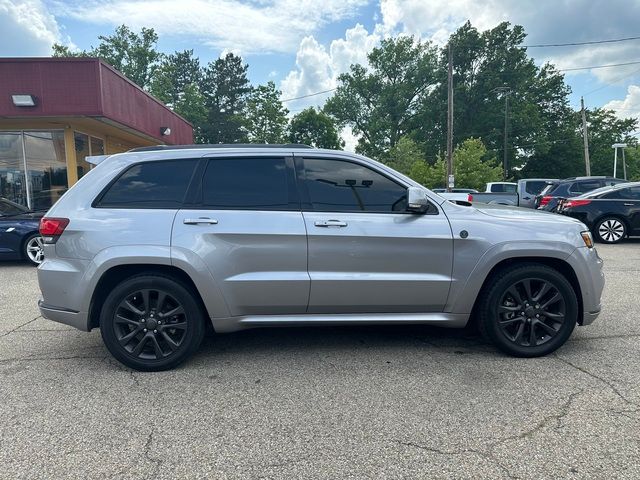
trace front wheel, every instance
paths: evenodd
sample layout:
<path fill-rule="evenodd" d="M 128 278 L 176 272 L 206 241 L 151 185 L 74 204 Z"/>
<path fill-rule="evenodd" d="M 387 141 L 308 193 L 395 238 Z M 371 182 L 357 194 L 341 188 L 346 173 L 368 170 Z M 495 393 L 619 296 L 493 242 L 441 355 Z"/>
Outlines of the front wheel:
<path fill-rule="evenodd" d="M 101 311 L 100 322 L 101 335 L 107 348 L 115 358 L 128 367 L 143 371 L 157 371 L 171 369 L 184 361 L 196 351 L 200 344 L 204 335 L 204 325 L 202 312 L 190 289 L 172 278 L 158 275 L 140 275 L 125 280 L 115 287 L 108 296 Z"/>
<path fill-rule="evenodd" d="M 537 264 L 524 264 L 505 269 L 490 280 L 490 284 L 481 294 L 483 299 L 479 307 L 479 325 L 482 335 L 504 352 L 519 357 L 534 357 L 546 355 L 556 350 L 566 342 L 576 325 L 578 313 L 578 303 L 576 295 L 570 283 L 560 272 L 548 266 Z"/>
<path fill-rule="evenodd" d="M 599 221 L 594 232 L 597 240 L 603 243 L 613 244 L 618 243 L 624 239 L 626 235 L 626 226 L 624 222 L 615 217 L 607 217 Z"/>

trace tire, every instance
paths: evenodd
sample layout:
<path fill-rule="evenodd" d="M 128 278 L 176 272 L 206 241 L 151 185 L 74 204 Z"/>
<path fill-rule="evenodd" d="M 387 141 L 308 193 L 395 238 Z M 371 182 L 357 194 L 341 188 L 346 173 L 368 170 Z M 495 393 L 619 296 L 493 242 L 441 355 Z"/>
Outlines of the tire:
<path fill-rule="evenodd" d="M 188 359 L 198 348 L 203 338 L 205 329 L 203 313 L 191 289 L 171 277 L 154 274 L 142 274 L 126 279 L 116 286 L 106 299 L 100 314 L 100 329 L 103 340 L 107 348 L 115 358 L 129 368 L 141 371 L 159 371 L 171 369 Z"/>
<path fill-rule="evenodd" d="M 528 263 L 506 268 L 490 278 L 480 297 L 478 325 L 482 336 L 508 355 L 519 357 L 535 357 L 547 355 L 562 346 L 570 336 L 578 320 L 578 302 L 576 294 L 568 280 L 557 270 L 541 264 Z"/>
<path fill-rule="evenodd" d="M 598 221 L 594 230 L 594 235 L 597 240 L 602 243 L 613 244 L 618 243 L 626 237 L 627 233 L 627 227 L 624 221 L 617 217 L 608 216 Z"/>
<path fill-rule="evenodd" d="M 33 233 L 26 238 L 23 243 L 23 249 L 22 254 L 25 260 L 31 264 L 37 266 L 41 264 L 44 259 L 44 246 L 41 235 L 38 233 Z"/>

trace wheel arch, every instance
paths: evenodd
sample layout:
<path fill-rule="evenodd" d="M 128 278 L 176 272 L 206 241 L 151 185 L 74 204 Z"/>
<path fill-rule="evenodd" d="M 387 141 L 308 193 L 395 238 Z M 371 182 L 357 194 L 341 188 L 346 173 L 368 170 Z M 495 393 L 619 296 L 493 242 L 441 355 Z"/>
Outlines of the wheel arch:
<path fill-rule="evenodd" d="M 90 330 L 99 326 L 100 312 L 108 295 L 116 285 L 126 279 L 136 275 L 145 274 L 166 276 L 174 279 L 185 285 L 193 294 L 202 311 L 204 317 L 211 323 L 210 316 L 204 303 L 201 293 L 189 275 L 183 270 L 175 266 L 169 265 L 138 263 L 140 264 L 124 264 L 111 267 L 102 274 L 93 291 L 89 307 L 89 313 L 88 326 Z"/>
<path fill-rule="evenodd" d="M 483 293 L 494 277 L 500 272 L 508 268 L 522 264 L 535 264 L 544 265 L 553 268 L 564 276 L 570 283 L 576 295 L 578 302 L 578 324 L 582 324 L 584 307 L 583 306 L 583 295 L 577 275 L 572 266 L 566 261 L 560 258 L 554 257 L 521 256 L 504 259 L 495 264 L 487 274 L 477 295 L 473 306 L 470 321 L 475 322 L 477 315 L 477 310 L 483 297 Z"/>

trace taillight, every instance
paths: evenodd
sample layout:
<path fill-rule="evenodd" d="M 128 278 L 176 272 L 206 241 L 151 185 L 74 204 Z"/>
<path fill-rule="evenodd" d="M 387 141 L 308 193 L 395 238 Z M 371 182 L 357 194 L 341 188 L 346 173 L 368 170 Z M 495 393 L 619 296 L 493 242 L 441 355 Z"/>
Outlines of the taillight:
<path fill-rule="evenodd" d="M 540 205 L 540 206 L 544 206 L 546 205 L 550 202 L 553 197 L 551 196 L 544 196 L 541 198 Z"/>
<path fill-rule="evenodd" d="M 69 219 L 65 218 L 57 218 L 45 217 L 40 220 L 39 231 L 40 234 L 43 238 L 44 243 L 49 244 L 55 243 L 61 234 L 62 234 L 69 223 Z"/>
<path fill-rule="evenodd" d="M 563 209 L 565 209 L 587 205 L 591 203 L 591 200 L 572 199 L 574 200 L 566 200 L 563 204 Z"/>
<path fill-rule="evenodd" d="M 470 203 L 473 202 L 473 196 L 472 194 L 468 194 L 468 199 L 466 200 Z"/>

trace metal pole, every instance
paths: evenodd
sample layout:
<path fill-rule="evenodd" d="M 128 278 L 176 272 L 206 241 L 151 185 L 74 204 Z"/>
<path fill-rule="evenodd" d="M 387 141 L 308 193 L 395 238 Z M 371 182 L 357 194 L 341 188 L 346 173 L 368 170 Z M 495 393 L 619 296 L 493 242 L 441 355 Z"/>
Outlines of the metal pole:
<path fill-rule="evenodd" d="M 448 78 L 447 97 L 448 101 L 447 116 L 447 178 L 445 179 L 447 191 L 451 191 L 449 184 L 449 179 L 452 174 L 453 176 L 453 76 L 452 53 L 451 43 L 448 44 Z"/>
<path fill-rule="evenodd" d="M 621 148 L 622 154 L 623 170 L 624 176 L 624 180 L 627 180 L 626 160 L 625 157 L 625 148 Z"/>
<path fill-rule="evenodd" d="M 590 163 L 587 126 L 586 118 L 586 114 L 584 106 L 584 100 L 581 96 L 581 111 L 583 132 L 584 152 L 585 165 L 586 171 L 586 175 L 591 176 Z"/>
<path fill-rule="evenodd" d="M 508 177 L 507 154 L 507 147 L 508 125 L 508 96 L 509 96 L 508 92 L 505 92 L 505 109 L 504 132 L 503 158 L 504 180 L 506 181 Z"/>
<path fill-rule="evenodd" d="M 24 181 L 25 189 L 26 193 L 27 207 L 32 210 L 31 194 L 30 189 L 30 177 L 28 168 L 27 163 L 26 150 L 25 131 L 20 132 L 21 137 L 23 154 Z"/>
<path fill-rule="evenodd" d="M 617 166 L 617 154 L 618 148 L 616 147 L 614 147 L 614 162 L 613 177 L 616 178 Z"/>

